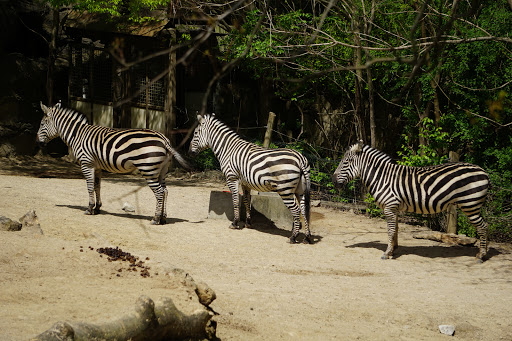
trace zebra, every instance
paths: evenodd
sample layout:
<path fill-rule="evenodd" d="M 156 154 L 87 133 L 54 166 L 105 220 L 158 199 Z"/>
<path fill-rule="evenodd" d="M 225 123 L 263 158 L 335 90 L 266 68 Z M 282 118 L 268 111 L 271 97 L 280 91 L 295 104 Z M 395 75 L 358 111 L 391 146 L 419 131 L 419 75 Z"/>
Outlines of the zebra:
<path fill-rule="evenodd" d="M 375 199 L 376 204 L 382 209 L 387 220 L 388 234 L 388 246 L 381 259 L 389 259 L 398 245 L 397 212 L 402 211 L 424 214 L 432 214 L 444 211 L 451 205 L 456 205 L 467 215 L 470 221 L 475 227 L 480 240 L 479 252 L 476 257 L 479 262 L 483 261 L 487 252 L 487 237 L 488 227 L 481 215 L 480 210 L 486 200 L 487 192 L 490 184 L 488 174 L 478 166 L 467 163 L 448 163 L 436 166 L 422 167 L 410 167 L 394 163 L 391 157 L 380 151 L 364 144 L 360 141 L 348 149 L 333 175 L 334 184 L 340 186 L 355 178 L 359 177 L 370 193 Z"/>
<path fill-rule="evenodd" d="M 194 155 L 206 149 L 211 148 L 219 162 L 231 193 L 234 210 L 234 219 L 229 228 L 237 229 L 240 221 L 239 204 L 239 185 L 242 189 L 244 205 L 246 209 L 246 219 L 245 226 L 250 227 L 251 221 L 250 208 L 251 196 L 250 189 L 262 192 L 277 192 L 293 216 L 293 223 L 292 234 L 288 242 L 295 243 L 301 226 L 300 219 L 302 212 L 306 233 L 303 243 L 311 243 L 310 222 L 310 167 L 306 158 L 300 153 L 294 150 L 282 148 L 278 149 L 267 149 L 244 140 L 211 113 L 203 115 L 197 115 L 198 121 L 189 149 L 190 154 Z"/>
<path fill-rule="evenodd" d="M 153 191 L 157 201 L 155 214 L 150 224 L 166 224 L 166 206 L 167 192 L 165 178 L 171 158 L 174 156 L 183 167 L 188 167 L 187 163 L 176 150 L 172 148 L 169 141 L 162 133 L 146 129 L 118 129 L 88 124 L 87 118 L 79 112 L 69 108 L 63 108 L 59 103 L 51 108 L 39 103 L 44 114 L 37 135 L 37 142 L 44 144 L 57 137 L 61 138 L 68 146 L 77 161 L 86 180 L 89 197 L 89 205 L 84 214 L 91 215 L 98 214 L 102 205 L 100 193 L 102 169 L 113 173 L 128 173 L 137 169 L 146 180 L 148 185 Z"/>

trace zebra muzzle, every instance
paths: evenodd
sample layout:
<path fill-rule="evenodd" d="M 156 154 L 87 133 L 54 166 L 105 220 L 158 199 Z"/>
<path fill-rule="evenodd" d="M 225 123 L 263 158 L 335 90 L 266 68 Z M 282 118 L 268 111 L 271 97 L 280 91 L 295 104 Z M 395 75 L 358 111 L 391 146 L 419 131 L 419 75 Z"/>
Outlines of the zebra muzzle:
<path fill-rule="evenodd" d="M 343 185 L 342 184 L 338 182 L 338 178 L 336 174 L 335 174 L 331 176 L 332 180 L 332 181 L 335 187 L 335 188 L 339 188 Z"/>

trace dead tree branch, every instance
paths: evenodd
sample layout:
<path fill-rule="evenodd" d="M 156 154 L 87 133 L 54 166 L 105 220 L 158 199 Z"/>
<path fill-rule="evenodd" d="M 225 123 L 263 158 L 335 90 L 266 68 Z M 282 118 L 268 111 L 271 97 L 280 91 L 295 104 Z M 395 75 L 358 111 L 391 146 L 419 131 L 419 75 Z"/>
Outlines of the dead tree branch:
<path fill-rule="evenodd" d="M 136 303 L 134 312 L 115 321 L 102 324 L 62 322 L 58 322 L 46 331 L 31 340 L 36 341 L 77 340 L 150 340 L 215 339 L 216 323 L 210 319 L 214 316 L 206 310 L 197 310 L 189 316 L 178 310 L 170 298 L 163 298 L 157 305 L 148 296 L 141 296 Z"/>

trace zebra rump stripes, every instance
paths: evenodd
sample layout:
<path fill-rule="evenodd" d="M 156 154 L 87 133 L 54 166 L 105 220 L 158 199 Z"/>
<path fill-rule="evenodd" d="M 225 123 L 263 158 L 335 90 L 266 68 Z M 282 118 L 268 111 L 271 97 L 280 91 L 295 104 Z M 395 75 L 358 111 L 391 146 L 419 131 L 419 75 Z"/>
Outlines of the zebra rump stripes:
<path fill-rule="evenodd" d="M 225 176 L 232 196 L 234 211 L 234 219 L 230 228 L 237 228 L 240 220 L 239 205 L 239 186 L 241 185 L 243 193 L 243 198 L 246 209 L 246 227 L 250 226 L 250 193 L 251 189 L 262 192 L 277 192 L 293 215 L 293 225 L 290 243 L 295 243 L 300 227 L 300 215 L 303 215 L 306 232 L 304 243 L 310 243 L 310 168 L 307 160 L 303 155 L 296 151 L 288 149 L 267 149 L 241 139 L 238 135 L 213 115 L 198 115 L 199 123 L 195 130 L 190 146 L 190 153 L 195 154 L 210 147 L 220 163 L 221 169 Z"/>
<path fill-rule="evenodd" d="M 470 221 L 475 227 L 480 239 L 480 250 L 476 257 L 479 261 L 483 261 L 487 252 L 487 225 L 481 215 L 480 210 L 486 199 L 489 183 L 489 178 L 486 172 L 478 166 L 465 163 L 450 163 L 428 167 L 410 167 L 395 164 L 389 156 L 360 142 L 350 147 L 344 156 L 333 176 L 334 185 L 342 185 L 355 178 L 359 177 L 375 200 L 376 204 L 382 208 L 387 219 L 388 233 L 388 246 L 382 258 L 386 259 L 392 256 L 393 252 L 398 246 L 397 212 L 402 211 L 424 214 L 432 214 L 444 211 L 451 205 L 456 205 L 467 215 Z"/>
<path fill-rule="evenodd" d="M 58 105 L 50 108 L 41 103 L 41 107 L 44 113 L 37 135 L 37 142 L 47 143 L 54 138 L 59 137 L 66 143 L 79 163 L 86 180 L 89 194 L 89 205 L 85 214 L 98 214 L 102 205 L 100 195 L 101 170 L 105 170 L 114 173 L 128 173 L 138 169 L 154 193 L 157 201 L 156 209 L 152 224 L 166 224 L 166 207 L 167 191 L 165 183 L 165 178 L 171 158 L 174 156 L 183 166 L 188 167 L 184 159 L 172 148 L 168 139 L 161 133 L 145 129 L 131 129 L 123 130 L 99 126 L 89 125 L 85 116 L 75 110 L 62 108 Z"/>

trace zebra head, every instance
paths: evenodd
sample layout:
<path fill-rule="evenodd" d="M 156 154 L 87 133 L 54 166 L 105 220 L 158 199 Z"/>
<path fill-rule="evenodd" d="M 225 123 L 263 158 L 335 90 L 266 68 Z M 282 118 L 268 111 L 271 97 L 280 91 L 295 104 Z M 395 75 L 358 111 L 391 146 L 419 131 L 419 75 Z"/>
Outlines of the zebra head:
<path fill-rule="evenodd" d="M 58 130 L 55 123 L 54 116 L 54 111 L 60 108 L 60 105 L 52 108 L 47 107 L 40 101 L 41 108 L 44 114 L 44 115 L 41 121 L 36 140 L 39 143 L 43 143 L 43 144 L 47 143 L 51 140 L 59 136 Z"/>
<path fill-rule="evenodd" d="M 189 153 L 192 155 L 196 155 L 202 151 L 207 149 L 211 147 L 208 141 L 209 127 L 210 123 L 214 117 L 214 114 L 210 115 L 201 115 L 197 114 L 198 123 L 194 131 L 193 137 L 189 149 Z"/>
<path fill-rule="evenodd" d="M 360 174 L 359 164 L 357 161 L 363 148 L 363 142 L 362 140 L 357 143 L 349 147 L 339 165 L 333 175 L 332 180 L 335 186 L 338 187 L 344 185 L 351 180 L 359 176 Z"/>

